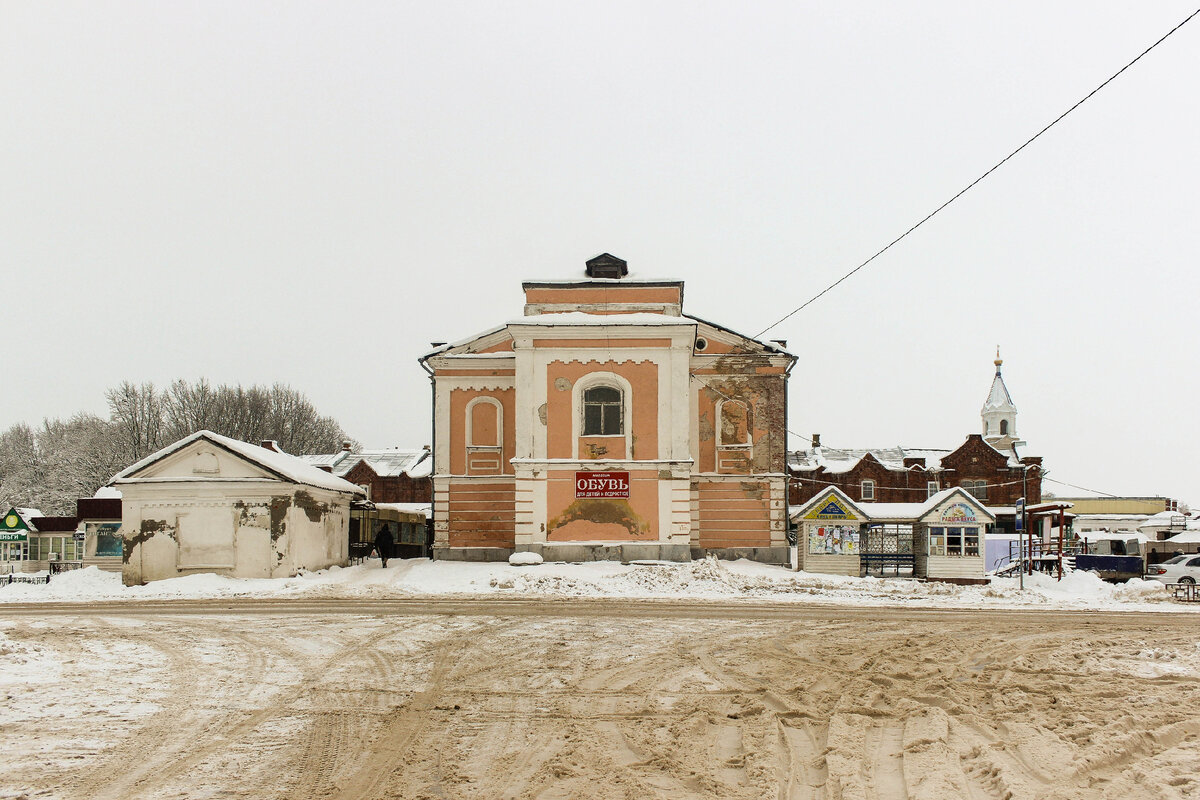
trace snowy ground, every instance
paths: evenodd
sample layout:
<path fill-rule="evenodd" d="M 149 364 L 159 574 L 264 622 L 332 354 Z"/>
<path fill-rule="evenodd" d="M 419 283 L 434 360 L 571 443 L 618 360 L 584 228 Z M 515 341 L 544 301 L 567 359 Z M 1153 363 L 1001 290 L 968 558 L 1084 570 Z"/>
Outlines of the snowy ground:
<path fill-rule="evenodd" d="M 990 612 L 874 608 L 865 613 L 815 605 L 775 606 L 751 602 L 714 604 L 730 618 L 699 616 L 707 609 L 620 600 L 536 603 L 529 614 L 515 615 L 503 589 L 474 597 L 469 613 L 372 613 L 371 602 L 330 599 L 299 613 L 251 599 L 208 613 L 130 603 L 124 608 L 78 605 L 46 613 L 11 605 L 0 611 L 0 798 L 89 798 L 111 800 L 514 800 L 650 800 L 800 800 L 810 798 L 1195 800 L 1200 787 L 1200 615 L 1066 614 L 1052 609 Z M 599 615 L 578 614 L 581 606 L 607 608 Z"/>
<path fill-rule="evenodd" d="M 1131 611 L 1198 612 L 1198 605 L 1175 602 L 1160 582 L 1135 580 L 1121 585 L 1106 584 L 1089 573 L 1072 573 L 1061 581 L 1041 575 L 1027 576 L 1025 590 L 1020 590 L 1017 579 L 998 578 L 989 585 L 966 587 L 901 579 L 854 578 L 805 573 L 743 560 L 732 562 L 711 559 L 681 564 L 624 565 L 612 562 L 514 567 L 504 563 L 473 563 L 396 559 L 383 571 L 378 560 L 347 568 L 333 568 L 286 579 L 235 579 L 207 574 L 154 582 L 140 587 L 123 587 L 119 576 L 93 568 L 56 575 L 48 585 L 15 584 L 0 587 L 0 603 L 63 601 L 198 599 L 241 597 L 371 598 L 431 596 L 657 598 L 821 604 L 955 608 L 1017 608 Z"/>

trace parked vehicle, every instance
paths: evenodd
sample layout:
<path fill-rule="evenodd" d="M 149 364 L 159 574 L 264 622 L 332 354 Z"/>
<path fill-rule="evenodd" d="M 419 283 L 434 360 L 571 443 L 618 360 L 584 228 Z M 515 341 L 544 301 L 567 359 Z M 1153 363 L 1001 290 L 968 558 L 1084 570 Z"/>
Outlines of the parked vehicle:
<path fill-rule="evenodd" d="M 1106 538 L 1091 543 L 1089 548 L 1090 552 L 1077 554 L 1074 560 L 1074 569 L 1094 572 L 1105 581 L 1121 581 L 1143 577 L 1144 563 L 1139 539 L 1133 538 L 1125 540 L 1115 538 L 1111 539 Z"/>
<path fill-rule="evenodd" d="M 1159 581 L 1166 584 L 1175 583 L 1195 583 L 1200 582 L 1200 555 L 1193 554 L 1176 556 L 1162 563 L 1148 567 L 1145 578 Z"/>

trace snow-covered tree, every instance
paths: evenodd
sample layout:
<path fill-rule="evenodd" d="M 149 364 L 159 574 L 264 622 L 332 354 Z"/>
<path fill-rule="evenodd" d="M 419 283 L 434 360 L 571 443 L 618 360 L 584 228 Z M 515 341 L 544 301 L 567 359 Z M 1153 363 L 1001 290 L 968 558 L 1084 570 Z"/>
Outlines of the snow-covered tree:
<path fill-rule="evenodd" d="M 204 379 L 191 383 L 179 379 L 164 391 L 149 383 L 124 382 L 106 392 L 110 413 L 109 420 L 81 412 L 67 420 L 46 419 L 38 430 L 20 422 L 0 435 L 0 505 L 35 507 L 50 515 L 74 513 L 76 498 L 90 496 L 120 470 L 161 448 L 202 428 L 250 443 L 276 439 L 284 451 L 296 454 L 332 452 L 349 438 L 334 419 L 319 415 L 304 394 L 281 383 L 270 386 L 212 386 Z"/>

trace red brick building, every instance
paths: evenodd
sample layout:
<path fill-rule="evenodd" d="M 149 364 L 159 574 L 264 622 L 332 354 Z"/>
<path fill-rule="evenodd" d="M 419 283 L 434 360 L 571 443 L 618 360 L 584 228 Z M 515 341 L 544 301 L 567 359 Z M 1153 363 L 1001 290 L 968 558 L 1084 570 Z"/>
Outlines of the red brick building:
<path fill-rule="evenodd" d="M 367 449 L 355 451 L 348 444 L 335 454 L 300 456 L 303 460 L 367 490 L 369 500 L 377 504 L 406 503 L 430 504 L 432 500 L 431 464 L 430 449 Z"/>
<path fill-rule="evenodd" d="M 835 486 L 855 501 L 893 503 L 921 501 L 941 490 L 960 486 L 990 508 L 1009 509 L 1024 495 L 1030 505 L 1041 502 L 1042 457 L 1021 456 L 1017 449 L 1025 443 L 1017 439 L 1015 407 L 1001 377 L 1001 361 L 997 356 L 995 379 L 981 413 L 983 433 L 969 435 L 964 443 L 954 450 L 936 450 L 896 448 L 846 449 L 822 447 L 819 435 L 813 437 L 813 448 L 789 453 L 789 506 L 799 506 L 829 486 Z M 1003 526 L 1005 514 L 997 514 Z"/>

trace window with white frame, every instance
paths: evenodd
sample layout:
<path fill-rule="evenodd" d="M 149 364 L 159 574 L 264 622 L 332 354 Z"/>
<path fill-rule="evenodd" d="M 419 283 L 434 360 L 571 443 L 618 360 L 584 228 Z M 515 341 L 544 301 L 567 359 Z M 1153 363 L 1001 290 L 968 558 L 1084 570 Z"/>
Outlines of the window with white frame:
<path fill-rule="evenodd" d="M 607 385 L 599 385 L 588 388 L 583 392 L 582 405 L 583 421 L 582 436 L 615 436 L 624 434 L 624 404 L 621 390 Z"/>
<path fill-rule="evenodd" d="M 871 501 L 875 499 L 875 482 L 872 480 L 863 480 L 861 484 L 861 500 L 866 501 Z"/>
<path fill-rule="evenodd" d="M 939 491 L 939 485 L 937 481 L 927 481 L 927 497 L 931 497 Z"/>

